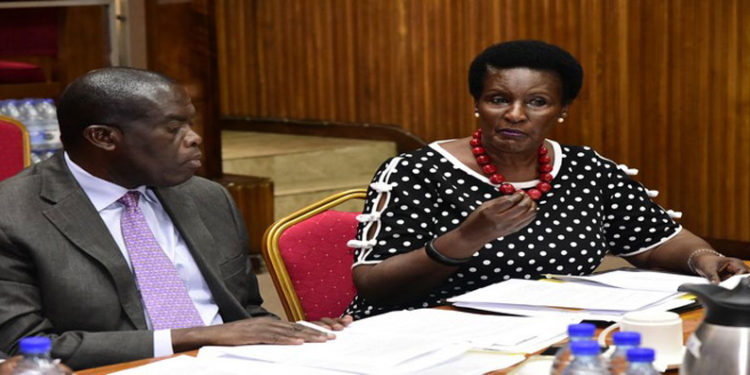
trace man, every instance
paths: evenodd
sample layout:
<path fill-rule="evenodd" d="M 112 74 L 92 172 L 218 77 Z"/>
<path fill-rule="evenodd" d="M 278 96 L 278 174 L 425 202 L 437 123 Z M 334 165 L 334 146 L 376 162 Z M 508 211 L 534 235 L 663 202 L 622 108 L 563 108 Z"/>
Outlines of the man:
<path fill-rule="evenodd" d="M 0 184 L 0 350 L 15 354 L 19 338 L 35 335 L 49 336 L 53 342 L 52 355 L 74 368 L 84 368 L 195 349 L 205 345 L 237 345 L 263 343 L 290 344 L 323 341 L 333 338 L 301 325 L 282 322 L 262 308 L 256 280 L 249 267 L 247 234 L 241 217 L 227 192 L 217 184 L 192 175 L 201 164 L 200 138 L 192 129 L 195 110 L 185 90 L 168 78 L 153 72 L 126 68 L 106 68 L 87 73 L 70 84 L 61 95 L 57 109 L 64 151 Z M 341 330 L 352 318 L 327 320 L 328 327 Z"/>

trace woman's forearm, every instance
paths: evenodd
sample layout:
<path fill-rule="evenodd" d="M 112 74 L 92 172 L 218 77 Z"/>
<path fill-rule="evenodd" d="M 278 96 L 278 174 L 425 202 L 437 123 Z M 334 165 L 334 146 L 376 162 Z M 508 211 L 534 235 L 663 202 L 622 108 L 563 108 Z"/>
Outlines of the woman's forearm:
<path fill-rule="evenodd" d="M 441 284 L 457 271 L 458 266 L 448 266 L 437 262 L 429 257 L 423 247 L 406 253 L 391 257 L 382 262 L 372 265 L 361 265 L 353 268 L 353 278 L 359 294 L 371 301 L 380 304 L 398 304 L 421 298 L 432 289 Z M 467 258 L 483 246 L 482 242 L 467 238 L 457 229 L 445 234 L 434 241 L 434 246 L 436 250 L 446 257 L 457 259 Z"/>
<path fill-rule="evenodd" d="M 695 272 L 689 268 L 688 259 L 695 250 L 700 249 L 712 249 L 711 245 L 704 240 L 683 228 L 677 235 L 650 251 L 627 258 L 632 263 L 638 267 L 643 268 L 662 270 L 691 274 Z"/>

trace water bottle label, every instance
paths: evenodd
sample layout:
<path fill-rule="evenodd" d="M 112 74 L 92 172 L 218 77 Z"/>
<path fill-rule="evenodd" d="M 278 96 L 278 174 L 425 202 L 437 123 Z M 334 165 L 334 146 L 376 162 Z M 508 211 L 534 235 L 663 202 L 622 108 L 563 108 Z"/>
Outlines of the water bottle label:
<path fill-rule="evenodd" d="M 686 348 L 696 359 L 701 357 L 700 356 L 700 351 L 702 344 L 701 340 L 694 334 L 692 334 L 689 338 L 686 344 Z"/>

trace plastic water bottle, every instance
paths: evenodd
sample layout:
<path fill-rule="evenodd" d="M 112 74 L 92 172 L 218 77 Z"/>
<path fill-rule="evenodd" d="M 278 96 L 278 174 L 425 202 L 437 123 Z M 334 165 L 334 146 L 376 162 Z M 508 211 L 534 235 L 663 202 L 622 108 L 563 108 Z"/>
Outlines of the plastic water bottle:
<path fill-rule="evenodd" d="M 655 351 L 650 348 L 632 348 L 627 351 L 628 368 L 625 374 L 628 375 L 658 375 L 661 373 L 655 369 L 652 364 L 655 358 Z"/>
<path fill-rule="evenodd" d="M 610 371 L 612 375 L 624 375 L 628 367 L 627 352 L 629 349 L 636 348 L 641 344 L 641 336 L 639 332 L 625 331 L 621 331 L 613 333 L 613 341 L 616 349 L 610 358 L 609 363 Z"/>
<path fill-rule="evenodd" d="M 57 362 L 52 360 L 50 355 L 51 347 L 51 342 L 49 338 L 45 337 L 29 337 L 21 339 L 20 344 L 20 348 L 23 358 L 17 365 L 12 374 L 15 375 L 64 375 L 58 366 Z"/>
<path fill-rule="evenodd" d="M 16 118 L 14 119 L 20 119 L 20 113 L 17 107 L 16 100 L 9 99 L 7 100 L 3 100 L 0 104 L 0 115 Z"/>
<path fill-rule="evenodd" d="M 60 134 L 59 125 L 57 119 L 56 109 L 52 99 L 42 99 L 36 101 L 35 106 L 38 115 L 38 119 L 43 139 L 40 144 L 38 149 L 43 150 L 44 154 L 43 158 L 46 159 L 62 148 L 62 145 L 60 141 Z"/>
<path fill-rule="evenodd" d="M 574 357 L 572 362 L 568 366 L 563 373 L 563 375 L 608 375 L 609 373 L 607 367 L 600 358 L 600 348 L 597 342 L 593 340 L 587 340 L 583 341 L 575 341 L 570 344 L 571 350 Z"/>
<path fill-rule="evenodd" d="M 570 345 L 574 342 L 591 340 L 594 334 L 596 328 L 593 324 L 587 323 L 582 323 L 578 324 L 572 324 L 568 326 L 568 330 L 569 342 L 564 345 L 556 352 L 551 371 L 551 375 L 562 375 L 565 369 L 571 362 L 572 358 Z"/>
<path fill-rule="evenodd" d="M 16 102 L 19 113 L 19 117 L 16 118 L 23 123 L 29 133 L 31 146 L 32 160 L 35 163 L 44 159 L 46 153 L 45 146 L 45 141 L 44 124 L 36 108 L 37 99 L 26 98 Z"/>

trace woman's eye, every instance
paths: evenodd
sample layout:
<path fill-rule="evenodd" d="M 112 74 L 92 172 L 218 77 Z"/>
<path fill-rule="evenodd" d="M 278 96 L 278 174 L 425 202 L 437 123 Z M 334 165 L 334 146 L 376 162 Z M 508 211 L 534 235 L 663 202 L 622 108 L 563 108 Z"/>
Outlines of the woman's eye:
<path fill-rule="evenodd" d="M 548 103 L 547 102 L 545 99 L 541 98 L 533 98 L 529 103 L 530 105 L 538 107 L 544 106 Z"/>
<path fill-rule="evenodd" d="M 502 97 L 493 97 L 489 100 L 493 104 L 503 104 L 508 102 L 508 100 L 506 98 Z"/>

